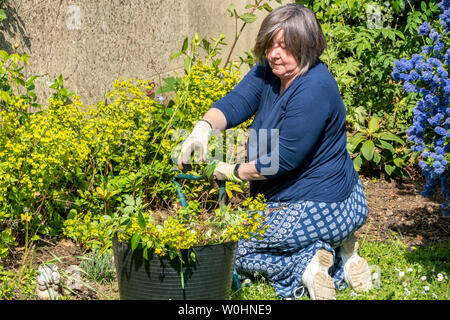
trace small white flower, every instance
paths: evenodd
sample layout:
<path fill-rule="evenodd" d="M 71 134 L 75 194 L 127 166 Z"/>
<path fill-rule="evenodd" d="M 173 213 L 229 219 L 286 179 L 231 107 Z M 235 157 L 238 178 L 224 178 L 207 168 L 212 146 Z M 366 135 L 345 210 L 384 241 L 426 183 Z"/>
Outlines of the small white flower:
<path fill-rule="evenodd" d="M 405 293 L 408 297 L 410 295 L 410 291 L 406 288 L 405 289 L 404 287 Z"/>
<path fill-rule="evenodd" d="M 408 284 L 405 280 L 402 284 L 402 286 L 406 288 L 408 285 Z"/>
<path fill-rule="evenodd" d="M 357 297 L 358 296 L 357 293 L 352 290 L 350 293 L 350 296 L 353 297 Z"/>
<path fill-rule="evenodd" d="M 246 284 L 250 284 L 251 280 L 247 278 L 248 279 L 245 279 L 243 283 Z"/>
<path fill-rule="evenodd" d="M 398 275 L 401 279 L 405 274 L 405 272 L 401 271 L 398 273 Z"/>
<path fill-rule="evenodd" d="M 261 292 L 261 295 L 264 291 L 262 285 L 263 284 L 259 284 L 257 287 L 257 288 L 260 294 Z"/>
<path fill-rule="evenodd" d="M 373 273 L 372 278 L 373 279 L 375 280 L 379 278 L 379 274 L 377 273 Z"/>
<path fill-rule="evenodd" d="M 408 268 L 407 270 L 408 272 L 412 272 L 414 270 L 412 268 Z"/>
<path fill-rule="evenodd" d="M 439 281 L 443 281 L 444 279 L 444 277 L 442 273 L 438 273 L 437 276 L 437 280 Z"/>
<path fill-rule="evenodd" d="M 426 281 L 427 277 L 425 276 L 423 276 L 420 278 L 422 281 Z"/>
<path fill-rule="evenodd" d="M 426 291 L 426 292 L 430 290 L 430 287 L 428 286 L 424 286 L 424 291 Z"/>

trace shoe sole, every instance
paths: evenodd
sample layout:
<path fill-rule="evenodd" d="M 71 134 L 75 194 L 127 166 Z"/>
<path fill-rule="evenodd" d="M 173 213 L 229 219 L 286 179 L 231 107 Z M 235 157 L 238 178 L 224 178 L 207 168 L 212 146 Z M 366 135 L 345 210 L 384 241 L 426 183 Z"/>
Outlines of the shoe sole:
<path fill-rule="evenodd" d="M 336 300 L 336 297 L 334 281 L 328 273 L 324 271 L 318 271 L 314 276 L 313 281 L 314 295 L 313 300 Z M 332 266 L 333 262 L 333 256 L 331 252 L 324 250 L 320 250 L 317 252 L 320 265 L 328 270 Z"/>
<path fill-rule="evenodd" d="M 348 267 L 349 276 L 349 285 L 356 291 L 360 291 L 366 292 L 371 289 L 371 275 L 367 261 L 364 258 L 358 257 L 351 261 Z"/>

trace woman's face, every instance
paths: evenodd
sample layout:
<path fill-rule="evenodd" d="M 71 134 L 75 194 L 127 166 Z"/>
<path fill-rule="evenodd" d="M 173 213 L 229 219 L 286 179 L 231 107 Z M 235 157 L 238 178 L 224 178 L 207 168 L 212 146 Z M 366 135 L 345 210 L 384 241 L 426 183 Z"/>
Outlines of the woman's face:
<path fill-rule="evenodd" d="M 293 80 L 297 74 L 301 71 L 295 58 L 286 48 L 284 41 L 284 30 L 280 29 L 275 35 L 267 51 L 267 56 L 269 64 L 274 74 L 280 78 L 282 82 Z"/>

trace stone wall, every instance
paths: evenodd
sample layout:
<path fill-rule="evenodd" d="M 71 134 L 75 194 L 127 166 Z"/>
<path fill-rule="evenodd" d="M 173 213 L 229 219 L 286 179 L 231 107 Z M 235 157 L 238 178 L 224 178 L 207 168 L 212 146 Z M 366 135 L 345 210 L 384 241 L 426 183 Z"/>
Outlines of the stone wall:
<path fill-rule="evenodd" d="M 185 37 L 191 38 L 196 31 L 203 38 L 217 37 L 221 32 L 226 35 L 225 42 L 229 45 L 222 50 L 225 57 L 228 52 L 234 38 L 235 24 L 226 9 L 232 1 L 212 0 L 37 0 L 11 0 L 5 11 L 9 18 L 1 23 L 0 48 L 12 53 L 14 42 L 20 45 L 18 52 L 26 52 L 31 56 L 30 65 L 25 70 L 26 76 L 37 75 L 36 87 L 37 95 L 44 99 L 52 92 L 47 87 L 47 82 L 52 81 L 62 74 L 64 79 L 65 86 L 78 94 L 84 103 L 90 104 L 102 98 L 114 80 L 120 77 L 150 79 L 158 82 L 161 78 L 175 73 L 182 74 L 183 59 L 169 60 L 170 54 L 179 50 Z M 259 25 L 267 11 L 261 11 L 256 22 L 247 26 L 233 53 L 240 54 L 252 48 Z M 255 0 L 233 0 L 239 12 L 244 12 L 244 6 Z M 273 7 L 279 5 L 274 1 L 270 1 Z"/>

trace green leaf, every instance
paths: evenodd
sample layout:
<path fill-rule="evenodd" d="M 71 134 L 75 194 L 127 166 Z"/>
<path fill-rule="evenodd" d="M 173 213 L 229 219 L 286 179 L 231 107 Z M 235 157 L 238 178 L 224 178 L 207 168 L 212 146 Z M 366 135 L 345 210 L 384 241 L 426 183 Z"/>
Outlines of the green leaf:
<path fill-rule="evenodd" d="M 374 152 L 373 158 L 373 162 L 378 165 L 379 164 L 381 160 L 381 156 L 378 152 Z"/>
<path fill-rule="evenodd" d="M 376 146 L 383 150 L 387 150 L 391 152 L 393 154 L 395 154 L 395 149 L 391 144 L 386 141 L 382 140 L 378 140 L 376 143 Z"/>
<path fill-rule="evenodd" d="M 181 53 L 186 53 L 186 51 L 188 47 L 188 37 L 186 37 L 183 42 L 182 49 L 181 48 Z"/>
<path fill-rule="evenodd" d="M 372 133 L 376 132 L 379 128 L 379 122 L 378 118 L 374 117 L 375 118 L 371 118 L 368 123 L 368 129 L 370 133 Z"/>
<path fill-rule="evenodd" d="M 366 135 L 362 132 L 359 132 L 355 134 L 348 139 L 347 149 L 348 149 L 350 153 L 353 153 L 357 147 L 362 141 L 366 139 Z"/>
<path fill-rule="evenodd" d="M 230 13 L 230 17 L 232 17 L 234 13 L 235 7 L 235 6 L 232 2 L 227 8 L 226 10 Z"/>
<path fill-rule="evenodd" d="M 268 3 L 264 3 L 263 8 L 268 12 L 272 12 L 273 9 L 272 8 Z"/>
<path fill-rule="evenodd" d="M 0 22 L 6 19 L 7 18 L 6 14 L 3 9 L 0 9 Z"/>
<path fill-rule="evenodd" d="M 140 239 L 140 235 L 137 231 L 131 238 L 131 249 L 134 250 L 136 249 L 139 244 Z"/>
<path fill-rule="evenodd" d="M 170 60 L 172 60 L 176 58 L 182 54 L 182 52 L 176 52 L 171 55 L 170 56 Z"/>
<path fill-rule="evenodd" d="M 356 171 L 359 171 L 361 167 L 362 163 L 362 160 L 361 155 L 359 155 L 353 159 L 353 164 Z"/>
<path fill-rule="evenodd" d="M 393 165 L 387 164 L 384 166 L 385 172 L 389 175 L 391 175 L 392 174 L 396 167 Z"/>
<path fill-rule="evenodd" d="M 69 213 L 66 219 L 68 220 L 73 219 L 75 218 L 77 214 L 77 210 L 72 208 L 69 212 Z"/>
<path fill-rule="evenodd" d="M 245 22 L 247 23 L 251 23 L 255 22 L 257 18 L 256 15 L 255 15 L 251 13 L 245 13 L 239 16 L 239 18 Z"/>
<path fill-rule="evenodd" d="M 9 59 L 9 55 L 6 51 L 2 50 L 0 50 L 0 57 L 5 61 Z"/>
<path fill-rule="evenodd" d="M 372 140 L 368 140 L 364 142 L 361 148 L 361 152 L 363 156 L 366 160 L 372 160 L 374 152 L 375 146 Z"/>
<path fill-rule="evenodd" d="M 405 143 L 401 138 L 394 134 L 389 132 L 384 132 L 380 134 L 380 139 L 384 140 L 393 141 L 400 143 L 401 145 L 405 145 Z"/>
<path fill-rule="evenodd" d="M 184 61 L 184 67 L 187 73 L 189 73 L 191 69 L 192 65 L 192 59 L 190 57 L 186 57 Z"/>
<path fill-rule="evenodd" d="M 394 161 L 395 166 L 399 167 L 399 168 L 403 167 L 404 163 L 404 161 L 400 158 L 394 158 L 393 163 Z"/>
<path fill-rule="evenodd" d="M 423 1 L 421 1 L 421 7 L 422 11 L 426 11 L 427 7 L 425 2 Z"/>
<path fill-rule="evenodd" d="M 146 260 L 148 260 L 148 247 L 146 246 L 144 246 L 143 253 L 143 258 Z"/>
<path fill-rule="evenodd" d="M 10 99 L 10 95 L 6 92 L 5 91 L 1 91 L 1 94 L 0 95 L 3 101 L 6 101 L 4 102 L 9 103 Z"/>
<path fill-rule="evenodd" d="M 138 216 L 138 221 L 139 227 L 145 230 L 147 228 L 147 224 L 145 219 L 141 211 L 140 213 L 139 211 Z"/>

